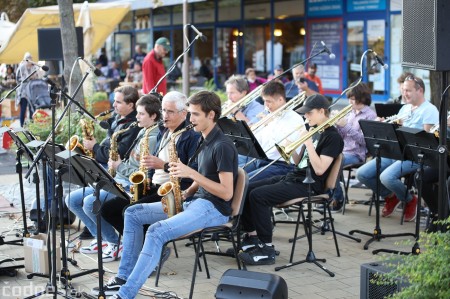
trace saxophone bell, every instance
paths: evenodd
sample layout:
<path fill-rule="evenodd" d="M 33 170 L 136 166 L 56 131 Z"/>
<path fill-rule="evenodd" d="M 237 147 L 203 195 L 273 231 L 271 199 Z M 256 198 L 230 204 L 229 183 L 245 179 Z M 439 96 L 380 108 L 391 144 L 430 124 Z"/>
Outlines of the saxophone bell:
<path fill-rule="evenodd" d="M 176 204 L 174 190 L 174 184 L 170 181 L 163 184 L 158 188 L 157 193 L 158 195 L 162 197 L 161 201 L 162 203 L 164 212 L 167 214 L 169 218 L 177 214 Z"/>
<path fill-rule="evenodd" d="M 67 150 L 73 151 L 79 154 L 86 155 L 86 151 L 84 147 L 80 142 L 80 139 L 78 135 L 74 135 L 70 137 L 65 146 Z"/>

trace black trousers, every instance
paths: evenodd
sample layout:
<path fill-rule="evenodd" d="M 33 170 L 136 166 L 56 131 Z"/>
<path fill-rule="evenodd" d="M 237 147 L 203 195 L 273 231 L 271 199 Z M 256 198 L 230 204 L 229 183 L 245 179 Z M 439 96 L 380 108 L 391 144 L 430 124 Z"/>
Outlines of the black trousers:
<path fill-rule="evenodd" d="M 131 205 L 129 201 L 117 197 L 112 199 L 105 202 L 102 207 L 101 212 L 102 217 L 118 231 L 123 236 L 124 222 L 124 213 L 127 207 Z M 137 201 L 136 203 L 151 203 L 161 201 L 162 197 L 157 194 L 157 191 L 160 185 L 154 185 L 146 196 Z"/>
<path fill-rule="evenodd" d="M 295 181 L 290 180 L 286 181 L 284 176 L 276 176 L 274 177 L 265 179 L 250 183 L 248 188 L 246 200 L 242 217 L 242 223 L 245 231 L 256 231 L 261 242 L 266 243 L 271 243 L 272 241 L 273 228 L 271 219 L 272 207 L 295 198 L 308 196 L 308 185 L 301 183 L 302 179 Z"/>

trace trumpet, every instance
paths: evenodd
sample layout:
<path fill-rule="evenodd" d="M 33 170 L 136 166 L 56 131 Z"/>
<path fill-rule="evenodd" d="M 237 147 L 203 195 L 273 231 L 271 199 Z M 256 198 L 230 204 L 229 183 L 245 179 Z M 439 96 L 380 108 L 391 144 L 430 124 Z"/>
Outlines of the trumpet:
<path fill-rule="evenodd" d="M 277 144 L 275 145 L 278 151 L 283 158 L 289 165 L 290 159 L 295 150 L 307 140 L 317 133 L 321 134 L 324 130 L 333 125 L 339 120 L 348 114 L 352 110 L 352 105 L 350 104 L 343 109 L 337 114 L 322 124 L 317 126 L 317 127 L 310 131 L 305 135 L 300 138 L 299 140 L 292 143 L 285 147 Z"/>
<path fill-rule="evenodd" d="M 250 128 L 253 132 L 262 127 L 266 125 L 271 121 L 275 119 L 275 117 L 281 116 L 283 112 L 294 109 L 296 107 L 303 103 L 306 99 L 306 94 L 305 92 L 301 92 L 296 96 L 277 109 L 277 110 L 272 113 L 269 114 L 265 117 L 250 127 Z"/>
<path fill-rule="evenodd" d="M 407 114 L 403 115 L 402 116 L 397 114 L 398 115 L 394 115 L 386 118 L 381 122 L 388 123 L 397 123 L 397 124 L 410 118 L 411 116 L 411 114 Z"/>

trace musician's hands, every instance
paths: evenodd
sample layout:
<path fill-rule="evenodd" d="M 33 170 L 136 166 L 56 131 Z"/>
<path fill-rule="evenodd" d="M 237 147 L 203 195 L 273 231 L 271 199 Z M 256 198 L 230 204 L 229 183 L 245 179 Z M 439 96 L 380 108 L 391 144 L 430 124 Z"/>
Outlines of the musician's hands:
<path fill-rule="evenodd" d="M 304 144 L 307 149 L 311 147 L 315 148 L 314 147 L 313 142 L 312 143 L 312 138 L 308 138 L 304 143 Z M 301 139 L 309 133 L 309 131 L 305 130 L 300 133 L 300 139 Z M 315 129 L 312 127 L 310 127 L 310 130 Z"/>
<path fill-rule="evenodd" d="M 303 81 L 303 82 L 299 80 L 300 81 L 296 81 L 295 83 L 299 89 L 304 90 L 302 91 L 307 91 L 308 87 L 308 85 L 306 81 Z"/>
<path fill-rule="evenodd" d="M 178 159 L 178 161 L 176 162 L 170 162 L 169 165 L 169 169 L 170 175 L 171 175 L 178 178 L 192 178 L 195 172 L 195 170 L 184 164 Z"/>
<path fill-rule="evenodd" d="M 88 150 L 93 150 L 93 148 L 97 142 L 95 138 L 93 136 L 92 139 L 83 139 L 83 146 Z"/>
<path fill-rule="evenodd" d="M 139 161 L 148 169 L 163 169 L 164 167 L 165 161 L 162 160 L 155 156 L 151 155 L 147 155 L 143 157 L 142 161 Z"/>
<path fill-rule="evenodd" d="M 346 126 L 348 122 L 347 119 L 347 117 L 342 117 L 344 118 L 339 119 L 336 123 L 337 126 L 342 127 Z"/>
<path fill-rule="evenodd" d="M 182 197 L 183 201 L 190 197 L 192 197 L 195 193 L 195 191 L 193 190 L 190 189 L 192 188 L 189 188 L 183 191 L 182 192 Z"/>
<path fill-rule="evenodd" d="M 112 161 L 110 158 L 108 162 L 108 167 L 113 169 L 117 169 L 118 167 L 122 162 L 121 158 L 119 157 L 121 156 L 119 156 L 117 161 Z"/>

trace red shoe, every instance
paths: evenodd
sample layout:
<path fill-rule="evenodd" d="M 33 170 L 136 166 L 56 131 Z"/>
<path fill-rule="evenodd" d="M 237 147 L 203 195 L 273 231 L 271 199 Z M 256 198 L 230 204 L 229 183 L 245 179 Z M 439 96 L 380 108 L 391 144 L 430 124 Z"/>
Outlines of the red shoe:
<path fill-rule="evenodd" d="M 407 203 L 406 202 L 404 217 L 404 221 L 409 222 L 413 221 L 416 217 L 417 207 L 417 202 L 418 200 L 416 196 L 414 195 L 411 201 Z"/>
<path fill-rule="evenodd" d="M 392 195 L 387 197 L 385 197 L 385 205 L 382 211 L 382 217 L 387 217 L 391 215 L 400 202 L 398 198 L 397 198 L 395 194 Z"/>

